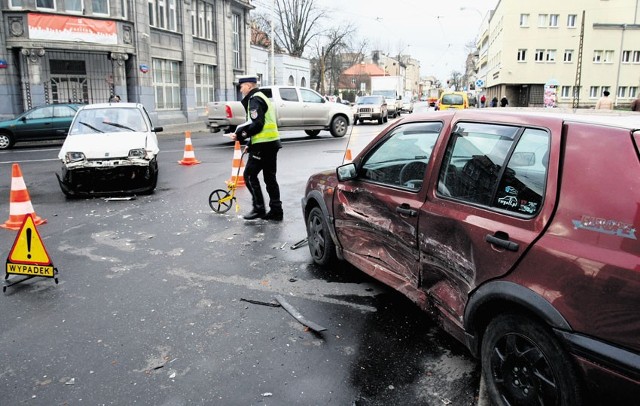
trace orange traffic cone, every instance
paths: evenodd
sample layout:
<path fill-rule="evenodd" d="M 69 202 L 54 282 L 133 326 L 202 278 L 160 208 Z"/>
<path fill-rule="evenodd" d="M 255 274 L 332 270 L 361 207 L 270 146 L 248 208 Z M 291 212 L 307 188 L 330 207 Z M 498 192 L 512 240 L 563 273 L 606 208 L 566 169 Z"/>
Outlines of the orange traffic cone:
<path fill-rule="evenodd" d="M 14 230 L 19 230 L 28 214 L 31 214 L 35 225 L 40 225 L 48 221 L 37 216 L 33 208 L 19 165 L 14 162 L 12 169 L 12 176 L 10 196 L 10 213 L 9 218 L 4 224 L 0 224 L 1 227 Z"/>
<path fill-rule="evenodd" d="M 245 186 L 244 175 L 243 177 L 244 169 L 244 162 L 242 159 L 242 154 L 240 145 L 240 141 L 235 141 L 232 167 L 230 179 L 226 183 L 228 184 L 235 183 L 235 186 Z"/>
<path fill-rule="evenodd" d="M 183 159 L 177 162 L 182 165 L 195 165 L 201 163 L 200 161 L 196 160 L 191 139 L 191 131 L 185 131 L 185 146 Z"/>
<path fill-rule="evenodd" d="M 353 162 L 352 161 L 352 157 L 351 150 L 347 148 L 343 162 L 344 164 Z"/>

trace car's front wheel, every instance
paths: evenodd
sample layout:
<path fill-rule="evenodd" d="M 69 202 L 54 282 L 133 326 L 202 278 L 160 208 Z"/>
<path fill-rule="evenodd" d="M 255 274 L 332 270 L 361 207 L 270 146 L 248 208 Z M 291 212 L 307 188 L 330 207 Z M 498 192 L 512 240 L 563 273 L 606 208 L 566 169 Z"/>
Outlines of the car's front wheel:
<path fill-rule="evenodd" d="M 346 134 L 348 127 L 348 122 L 346 118 L 342 116 L 335 116 L 331 122 L 330 131 L 333 137 L 342 137 Z"/>
<path fill-rule="evenodd" d="M 306 220 L 308 243 L 309 250 L 313 260 L 317 264 L 323 266 L 328 264 L 336 260 L 336 247 L 331 237 L 328 224 L 323 214 L 322 210 L 318 207 L 314 207 L 309 213 Z"/>
<path fill-rule="evenodd" d="M 7 133 L 3 132 L 0 132 L 0 149 L 8 149 L 12 147 L 13 145 L 13 139 L 11 135 Z"/>
<path fill-rule="evenodd" d="M 574 367 L 568 355 L 547 327 L 523 315 L 503 314 L 493 319 L 486 328 L 482 341 L 481 356 L 482 371 L 492 403 L 497 406 L 518 405 L 550 405 L 565 406 L 582 404 L 580 386 Z"/>

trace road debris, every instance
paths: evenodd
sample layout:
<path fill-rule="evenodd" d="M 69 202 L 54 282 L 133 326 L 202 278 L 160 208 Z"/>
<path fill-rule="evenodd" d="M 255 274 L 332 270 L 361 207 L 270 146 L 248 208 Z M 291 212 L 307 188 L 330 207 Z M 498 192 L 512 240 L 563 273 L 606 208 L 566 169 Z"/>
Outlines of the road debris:
<path fill-rule="evenodd" d="M 317 332 L 325 331 L 325 328 L 313 322 L 307 320 L 292 306 L 280 295 L 276 295 L 275 298 L 285 310 L 289 313 L 297 320 L 302 324 Z"/>
<path fill-rule="evenodd" d="M 266 306 L 275 307 L 281 307 L 281 304 L 277 303 L 260 301 L 256 300 L 241 298 L 240 297 L 240 301 L 242 301 L 254 304 Z"/>
<path fill-rule="evenodd" d="M 297 249 L 308 244 L 308 238 L 305 237 L 304 239 L 295 243 L 290 246 L 290 249 L 293 250 Z"/>
<path fill-rule="evenodd" d="M 136 200 L 136 196 L 129 196 L 127 197 L 110 197 L 104 198 L 104 201 L 108 202 L 111 201 L 125 201 Z"/>

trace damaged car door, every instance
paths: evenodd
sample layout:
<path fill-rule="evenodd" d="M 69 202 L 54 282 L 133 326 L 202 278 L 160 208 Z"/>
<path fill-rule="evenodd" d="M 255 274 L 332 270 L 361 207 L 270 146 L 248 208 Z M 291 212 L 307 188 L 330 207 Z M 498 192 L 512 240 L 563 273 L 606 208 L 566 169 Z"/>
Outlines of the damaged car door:
<path fill-rule="evenodd" d="M 440 121 L 400 125 L 392 130 L 376 144 L 371 146 L 358 167 L 357 175 L 353 179 L 339 182 L 334 200 L 334 211 L 337 236 L 347 260 L 361 269 L 399 290 L 414 289 L 418 286 L 418 215 L 427 193 L 425 179 L 432 152 L 443 125 Z"/>

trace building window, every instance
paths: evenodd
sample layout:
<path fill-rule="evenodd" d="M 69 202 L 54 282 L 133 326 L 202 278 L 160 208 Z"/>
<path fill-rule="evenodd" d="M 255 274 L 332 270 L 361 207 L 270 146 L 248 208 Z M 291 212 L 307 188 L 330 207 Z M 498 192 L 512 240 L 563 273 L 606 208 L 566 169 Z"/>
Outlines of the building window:
<path fill-rule="evenodd" d="M 82 13 L 83 9 L 83 0 L 65 0 L 64 5 L 65 5 L 65 9 L 67 12 L 74 13 Z"/>
<path fill-rule="evenodd" d="M 215 89 L 214 84 L 214 75 L 215 69 L 213 65 L 195 64 L 195 80 L 196 102 L 196 107 L 205 107 L 208 102 L 214 102 L 214 93 Z"/>
<path fill-rule="evenodd" d="M 601 63 L 602 61 L 603 50 L 595 50 L 594 53 L 593 58 L 593 62 L 596 63 Z"/>
<path fill-rule="evenodd" d="M 150 26 L 156 26 L 156 13 L 155 0 L 148 0 L 148 12 L 149 22 Z"/>
<path fill-rule="evenodd" d="M 121 14 L 121 16 L 125 19 L 126 19 L 128 14 L 127 11 L 127 6 L 128 8 L 127 2 L 128 4 L 127 0 L 120 0 Z"/>
<path fill-rule="evenodd" d="M 632 51 L 626 50 L 622 52 L 622 56 L 621 61 L 623 63 L 630 63 L 631 59 L 631 52 Z"/>
<path fill-rule="evenodd" d="M 572 50 L 568 49 L 564 51 L 564 55 L 563 60 L 564 62 L 568 63 L 572 62 L 573 58 L 573 54 L 574 50 Z"/>
<path fill-rule="evenodd" d="M 160 28 L 166 28 L 165 16 L 166 12 L 165 0 L 157 0 L 157 27 Z"/>
<path fill-rule="evenodd" d="M 592 98 L 598 98 L 600 94 L 599 91 L 599 87 L 597 86 L 591 86 L 590 89 L 589 97 Z"/>
<path fill-rule="evenodd" d="M 548 15 L 546 14 L 539 14 L 538 17 L 538 26 L 541 27 L 546 27 L 547 25 L 547 19 Z"/>
<path fill-rule="evenodd" d="M 523 27 L 528 27 L 529 25 L 529 14 L 520 14 L 520 26 Z"/>
<path fill-rule="evenodd" d="M 614 51 L 612 50 L 606 50 L 604 53 L 604 63 L 613 63 L 614 59 Z"/>
<path fill-rule="evenodd" d="M 517 61 L 522 62 L 526 61 L 526 49 L 519 49 L 517 55 Z"/>
<path fill-rule="evenodd" d="M 22 8 L 23 4 L 23 0 L 10 0 L 9 5 L 10 8 Z"/>
<path fill-rule="evenodd" d="M 632 62 L 635 63 L 640 63 L 640 51 L 634 51 L 633 54 Z"/>
<path fill-rule="evenodd" d="M 556 60 L 556 50 L 552 49 L 546 51 L 546 61 L 549 62 L 555 62 Z"/>
<path fill-rule="evenodd" d="M 601 89 L 604 94 L 605 91 L 609 91 L 610 93 L 610 86 L 602 86 L 602 88 Z"/>
<path fill-rule="evenodd" d="M 577 15 L 573 14 L 569 14 L 567 17 L 567 27 L 570 28 L 574 28 L 576 27 L 577 19 Z"/>
<path fill-rule="evenodd" d="M 232 28 L 233 50 L 233 68 L 238 70 L 241 66 L 240 49 L 240 31 L 241 27 L 240 22 L 240 15 L 234 13 L 232 17 L 233 21 L 232 22 Z"/>
<path fill-rule="evenodd" d="M 178 61 L 174 61 L 159 59 L 153 59 L 153 82 L 156 106 L 157 110 L 180 109 L 180 69 Z"/>
<path fill-rule="evenodd" d="M 625 98 L 626 96 L 627 91 L 627 87 L 625 86 L 619 86 L 618 88 L 617 97 L 620 98 Z"/>
<path fill-rule="evenodd" d="M 638 92 L 638 87 L 636 86 L 631 86 L 633 87 L 629 87 L 629 98 L 636 98 L 636 96 Z"/>
<path fill-rule="evenodd" d="M 549 27 L 558 27 L 559 15 L 557 14 L 551 14 L 549 17 Z"/>
<path fill-rule="evenodd" d="M 534 60 L 537 62 L 542 62 L 544 59 L 544 50 L 542 49 L 536 49 L 535 54 Z"/>
<path fill-rule="evenodd" d="M 109 0 L 92 0 L 92 10 L 93 14 L 109 15 Z"/>
<path fill-rule="evenodd" d="M 167 28 L 172 31 L 177 31 L 177 13 L 176 0 L 169 0 L 169 7 L 167 12 L 168 14 L 167 21 L 168 19 L 168 26 Z"/>
<path fill-rule="evenodd" d="M 196 4 L 195 0 L 193 1 L 192 16 L 193 35 L 197 37 L 212 40 L 214 39 L 215 27 L 215 8 L 213 4 L 200 0 Z"/>
<path fill-rule="evenodd" d="M 561 89 L 561 97 L 564 98 L 569 98 L 570 96 L 570 86 L 562 86 Z"/>
<path fill-rule="evenodd" d="M 37 0 L 36 3 L 36 8 L 40 9 L 44 9 L 55 10 L 55 0 Z"/>

